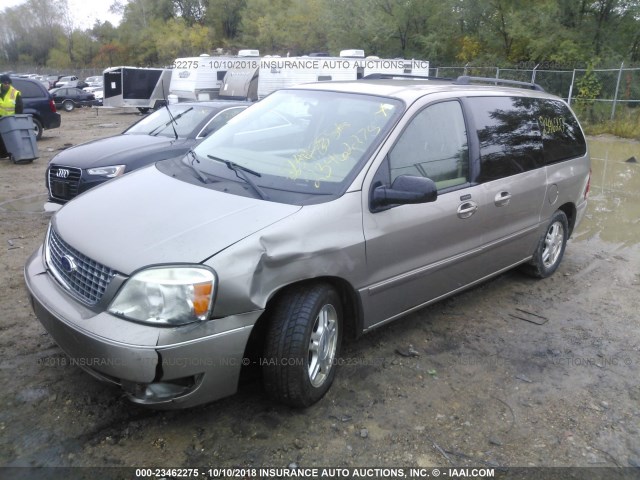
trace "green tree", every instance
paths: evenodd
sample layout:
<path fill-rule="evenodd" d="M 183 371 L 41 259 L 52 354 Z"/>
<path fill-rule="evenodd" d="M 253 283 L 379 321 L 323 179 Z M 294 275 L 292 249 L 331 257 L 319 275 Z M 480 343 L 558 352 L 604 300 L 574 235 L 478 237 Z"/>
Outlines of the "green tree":
<path fill-rule="evenodd" d="M 187 25 L 191 26 L 195 24 L 201 24 L 204 22 L 207 5 L 206 0 L 172 0 L 175 14 L 183 19 Z"/>
<path fill-rule="evenodd" d="M 576 81 L 577 90 L 575 106 L 577 110 L 581 113 L 585 114 L 589 122 L 593 123 L 596 121 L 595 108 L 595 101 L 599 96 L 602 90 L 602 86 L 594 72 L 594 64 L 590 63 L 584 75 Z"/>
<path fill-rule="evenodd" d="M 221 32 L 223 41 L 233 41 L 239 36 L 243 10 L 246 6 L 246 0 L 209 0 L 206 11 L 205 20 L 206 24 L 213 27 L 214 31 Z"/>
<path fill-rule="evenodd" d="M 0 69 L 23 62 L 38 65 L 96 65 L 108 58 L 131 65 L 159 65 L 176 55 L 192 55 L 216 49 L 257 48 L 264 54 L 298 55 L 316 51 L 328 51 L 334 55 L 344 48 L 363 48 L 368 55 L 427 59 L 436 65 L 458 64 L 509 66 L 523 62 L 564 67 L 582 67 L 597 57 L 606 59 L 606 66 L 619 65 L 622 60 L 629 66 L 640 62 L 640 0 L 477 0 L 115 0 L 111 8 L 123 14 L 119 26 L 98 22 L 85 33 L 70 21 L 66 0 L 29 0 L 23 5 L 3 9 L 0 18 Z"/>
<path fill-rule="evenodd" d="M 208 27 L 197 24 L 190 27 L 183 18 L 175 18 L 165 22 L 155 21 L 153 30 L 153 39 L 155 43 L 155 48 L 159 55 L 159 64 L 164 65 L 169 65 L 175 58 L 188 56 L 192 56 L 210 51 L 210 32 Z"/>
<path fill-rule="evenodd" d="M 289 13 L 293 0 L 247 0 L 241 24 L 242 34 L 242 40 L 245 45 L 256 45 L 263 53 L 274 54 L 286 54 L 290 47 L 289 22 Z"/>
<path fill-rule="evenodd" d="M 58 19 L 63 17 L 67 4 L 66 0 L 60 0 L 60 2 L 49 2 L 45 0 L 29 0 L 28 2 L 13 8 L 7 8 L 1 18 L 0 30 L 2 37 L 1 49 L 7 62 L 17 62 L 21 59 L 33 62 L 37 65 L 45 65 L 51 48 L 58 43 L 59 38 L 63 33 L 63 29 Z"/>

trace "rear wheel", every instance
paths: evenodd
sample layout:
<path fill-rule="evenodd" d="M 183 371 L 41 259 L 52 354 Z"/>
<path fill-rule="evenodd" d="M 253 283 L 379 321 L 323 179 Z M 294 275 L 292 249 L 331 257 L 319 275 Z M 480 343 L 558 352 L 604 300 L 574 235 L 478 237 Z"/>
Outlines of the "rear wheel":
<path fill-rule="evenodd" d="M 554 273 L 561 262 L 565 249 L 568 236 L 568 221 L 565 213 L 559 210 L 553 214 L 544 235 L 541 238 L 537 248 L 530 262 L 523 266 L 524 271 L 530 275 L 539 278 L 544 278 L 548 277 Z"/>
<path fill-rule="evenodd" d="M 333 287 L 325 282 L 294 287 L 279 299 L 273 311 L 267 335 L 263 360 L 263 378 L 266 391 L 275 400 L 296 407 L 307 407 L 321 399 L 331 386 L 336 373 L 336 360 L 339 354 L 342 334 L 343 310 L 339 296 Z"/>
<path fill-rule="evenodd" d="M 67 112 L 71 112 L 75 107 L 73 101 L 69 100 L 65 100 L 62 104 L 63 109 Z"/>
<path fill-rule="evenodd" d="M 36 140 L 40 140 L 42 138 L 43 134 L 43 128 L 42 124 L 38 119 L 34 118 L 33 118 L 35 137 L 36 135 Z"/>
<path fill-rule="evenodd" d="M 144 114 L 148 113 L 150 110 L 150 108 L 144 107 L 138 107 L 139 112 L 143 113 Z"/>

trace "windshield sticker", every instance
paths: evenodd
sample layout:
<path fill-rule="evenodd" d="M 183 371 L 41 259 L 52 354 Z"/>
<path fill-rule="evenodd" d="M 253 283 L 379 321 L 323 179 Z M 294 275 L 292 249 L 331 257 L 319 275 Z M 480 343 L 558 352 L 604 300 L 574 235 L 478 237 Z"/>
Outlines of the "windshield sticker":
<path fill-rule="evenodd" d="M 552 117 L 540 116 L 538 119 L 543 131 L 543 135 L 552 134 L 565 131 L 565 119 L 562 117 Z"/>
<path fill-rule="evenodd" d="M 380 104 L 380 108 L 379 109 L 376 113 L 376 115 L 381 115 L 385 117 L 389 116 L 388 115 L 388 112 L 392 112 L 394 110 L 394 106 L 390 104 Z"/>
<path fill-rule="evenodd" d="M 348 122 L 342 122 L 334 125 L 330 132 L 321 134 L 312 141 L 309 147 L 294 154 L 292 159 L 288 161 L 289 167 L 288 178 L 295 180 L 302 178 L 313 180 L 315 188 L 320 188 L 321 182 L 330 180 L 334 172 L 334 167 L 351 159 L 356 161 L 371 141 L 381 130 L 381 126 L 371 125 L 361 128 L 353 134 L 346 136 L 348 131 L 354 126 Z M 346 174 L 340 176 L 335 179 L 341 180 Z"/>

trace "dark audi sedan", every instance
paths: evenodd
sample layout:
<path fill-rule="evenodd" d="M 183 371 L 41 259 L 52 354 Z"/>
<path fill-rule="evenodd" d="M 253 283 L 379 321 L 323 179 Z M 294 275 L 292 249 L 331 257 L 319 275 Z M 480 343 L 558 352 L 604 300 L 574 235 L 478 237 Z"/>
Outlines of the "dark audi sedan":
<path fill-rule="evenodd" d="M 170 105 L 162 108 L 143 118 L 119 135 L 100 139 L 74 146 L 61 152 L 50 160 L 46 174 L 46 181 L 50 202 L 63 204 L 85 191 L 112 178 L 152 163 L 186 154 L 192 147 L 206 136 L 219 128 L 252 103 L 248 102 L 222 101 L 209 101 L 207 102 L 187 102 Z"/>

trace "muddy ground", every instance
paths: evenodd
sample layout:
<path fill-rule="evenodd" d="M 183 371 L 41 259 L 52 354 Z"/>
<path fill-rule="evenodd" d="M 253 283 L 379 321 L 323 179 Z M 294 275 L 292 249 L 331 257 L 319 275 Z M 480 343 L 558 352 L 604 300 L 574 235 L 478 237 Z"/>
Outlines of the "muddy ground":
<path fill-rule="evenodd" d="M 39 144 L 40 158 L 28 165 L 15 165 L 0 159 L 0 462 L 1 466 L 117 466 L 180 467 L 225 466 L 249 467 L 460 466 L 525 466 L 640 467 L 640 243 L 640 164 L 624 161 L 633 155 L 640 161 L 640 143 L 604 137 L 588 139 L 594 156 L 591 200 L 587 217 L 569 244 L 562 265 L 553 277 L 539 282 L 514 271 L 373 332 L 343 348 L 342 364 L 332 389 L 320 403 L 306 410 L 295 410 L 268 401 L 257 381 L 243 385 L 236 396 L 186 411 L 157 412 L 130 404 L 117 389 L 100 383 L 70 363 L 36 319 L 27 299 L 22 270 L 26 259 L 42 240 L 51 214 L 44 212 L 46 163 L 61 149 L 86 140 L 116 134 L 141 117 L 133 111 L 84 109 L 62 114 L 62 128 L 45 132 Z"/>

